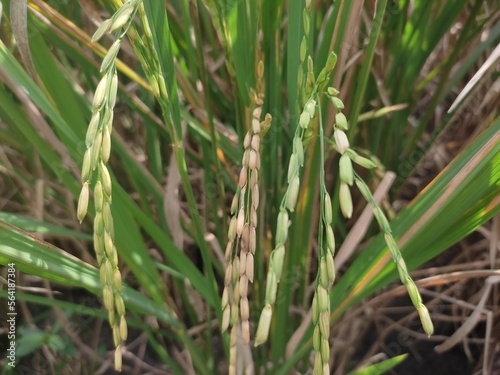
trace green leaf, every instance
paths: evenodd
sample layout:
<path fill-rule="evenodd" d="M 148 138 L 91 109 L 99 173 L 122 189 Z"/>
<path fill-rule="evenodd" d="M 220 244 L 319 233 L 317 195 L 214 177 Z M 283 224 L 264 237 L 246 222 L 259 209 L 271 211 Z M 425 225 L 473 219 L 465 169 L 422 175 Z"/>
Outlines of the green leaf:
<path fill-rule="evenodd" d="M 392 358 L 388 359 L 355 371 L 349 373 L 349 375 L 381 375 L 392 369 L 396 366 L 401 363 L 407 358 L 408 354 L 403 354 Z"/>
<path fill-rule="evenodd" d="M 22 272 L 40 277 L 66 285 L 84 288 L 96 295 L 101 295 L 101 288 L 98 269 L 78 259 L 72 255 L 13 226 L 4 222 L 0 221 L 0 264 L 6 265 L 10 263 L 15 263 L 15 268 Z M 179 326 L 178 322 L 165 311 L 164 307 L 155 303 L 140 293 L 125 286 L 123 293 L 124 300 L 128 308 L 132 310 L 155 316 L 162 321 L 175 327 Z"/>
<path fill-rule="evenodd" d="M 28 217 L 23 216 L 5 212 L 0 212 L 0 220 L 10 224 L 26 231 L 57 236 L 65 237 L 88 240 L 92 240 L 92 236 L 88 234 L 79 232 L 52 224 L 38 221 Z"/>

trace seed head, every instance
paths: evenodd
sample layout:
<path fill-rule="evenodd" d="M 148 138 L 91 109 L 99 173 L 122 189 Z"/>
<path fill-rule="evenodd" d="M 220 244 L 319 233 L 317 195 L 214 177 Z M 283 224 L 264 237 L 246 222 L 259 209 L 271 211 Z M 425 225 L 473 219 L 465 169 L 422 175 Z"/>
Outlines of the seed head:
<path fill-rule="evenodd" d="M 378 206 L 374 206 L 373 209 L 374 215 L 378 222 L 381 229 L 386 233 L 391 233 L 391 229 L 388 221 L 386 217 L 382 211 Z"/>
<path fill-rule="evenodd" d="M 251 141 L 251 147 L 257 152 L 259 151 L 260 145 L 260 136 L 258 134 L 254 134 Z"/>
<path fill-rule="evenodd" d="M 333 70 L 336 64 L 337 60 L 337 55 L 332 51 L 328 57 L 325 67 L 326 70 L 328 74 Z"/>
<path fill-rule="evenodd" d="M 238 236 L 241 236 L 244 226 L 245 213 L 243 208 L 244 207 L 240 208 L 237 218 L 236 228 L 236 232 Z"/>
<path fill-rule="evenodd" d="M 246 297 L 248 294 L 248 279 L 246 275 L 242 275 L 240 278 L 239 287 L 240 296 L 242 297 Z"/>
<path fill-rule="evenodd" d="M 120 319 L 120 327 L 119 325 L 120 336 L 121 340 L 126 341 L 126 340 L 128 336 L 128 330 L 125 316 L 123 314 Z"/>
<path fill-rule="evenodd" d="M 278 245 L 283 244 L 286 242 L 288 231 L 288 212 L 285 210 L 280 210 L 280 212 L 278 215 L 277 223 L 276 238 L 276 244 Z"/>
<path fill-rule="evenodd" d="M 342 181 L 340 184 L 339 198 L 340 202 L 340 206 L 343 216 L 348 219 L 351 218 L 353 210 L 353 205 L 349 187 L 346 183 Z"/>
<path fill-rule="evenodd" d="M 373 197 L 367 185 L 361 179 L 357 178 L 356 177 L 355 182 L 356 184 L 361 193 L 367 202 L 373 203 Z"/>
<path fill-rule="evenodd" d="M 104 130 L 103 135 L 101 152 L 101 155 L 103 163 L 107 163 L 109 159 L 111 150 L 111 137 L 110 132 L 108 127 Z"/>
<path fill-rule="evenodd" d="M 254 257 L 252 253 L 248 253 L 247 255 L 246 266 L 246 276 L 247 276 L 249 281 L 252 282 L 253 282 L 254 278 Z"/>
<path fill-rule="evenodd" d="M 233 216 L 230 221 L 228 232 L 228 237 L 229 241 L 234 241 L 234 240 L 236 236 L 236 225 L 237 221 L 236 217 Z"/>
<path fill-rule="evenodd" d="M 374 162 L 369 159 L 366 158 L 359 155 L 357 155 L 353 160 L 355 163 L 363 167 L 368 169 L 372 169 L 376 167 L 377 166 Z"/>
<path fill-rule="evenodd" d="M 327 252 L 326 257 L 326 262 L 327 272 L 330 284 L 333 284 L 335 280 L 336 273 L 334 264 L 334 260 L 332 252 Z"/>
<path fill-rule="evenodd" d="M 91 165 L 93 170 L 95 169 L 98 164 L 99 158 L 101 154 L 102 136 L 102 131 L 99 131 L 96 136 L 92 145 L 91 152 Z"/>
<path fill-rule="evenodd" d="M 308 126 L 310 122 L 311 117 L 310 117 L 309 113 L 308 113 L 304 111 L 304 112 L 301 113 L 299 120 L 299 124 L 301 128 L 306 129 L 307 129 Z"/>
<path fill-rule="evenodd" d="M 119 314 L 117 315 L 124 316 L 125 314 L 125 307 L 124 302 L 122 298 L 119 294 L 116 294 L 115 296 L 115 300 L 116 312 Z"/>
<path fill-rule="evenodd" d="M 254 184 L 252 188 L 252 204 L 255 211 L 258 207 L 259 203 L 259 188 L 258 184 Z"/>
<path fill-rule="evenodd" d="M 318 286 L 316 291 L 317 295 L 317 300 L 319 312 L 329 311 L 329 298 L 327 289 L 321 286 Z"/>
<path fill-rule="evenodd" d="M 94 248 L 95 250 L 97 263 L 100 267 L 102 265 L 104 258 L 104 250 L 103 239 L 94 232 L 93 237 Z"/>
<path fill-rule="evenodd" d="M 342 154 L 349 148 L 349 142 L 346 134 L 343 130 L 336 129 L 334 132 L 334 137 L 339 153 Z"/>
<path fill-rule="evenodd" d="M 260 169 L 260 155 L 254 150 L 250 150 L 249 155 L 248 165 L 251 170 Z"/>
<path fill-rule="evenodd" d="M 341 112 L 338 112 L 335 117 L 335 120 L 336 126 L 340 129 L 344 131 L 347 131 L 348 127 L 347 119 L 345 115 Z"/>
<path fill-rule="evenodd" d="M 88 148 L 90 148 L 94 142 L 97 134 L 100 117 L 100 111 L 95 111 L 93 114 L 87 130 L 86 136 L 86 140 L 85 140 L 87 149 Z"/>
<path fill-rule="evenodd" d="M 328 250 L 333 253 L 335 250 L 335 242 L 334 233 L 332 228 L 331 225 L 327 225 L 326 228 L 326 239 Z"/>
<path fill-rule="evenodd" d="M 428 336 L 429 337 L 433 334 L 434 330 L 433 324 L 428 310 L 425 305 L 421 304 L 419 308 L 417 310 L 423 327 L 425 332 Z"/>
<path fill-rule="evenodd" d="M 404 283 L 405 283 L 408 276 L 408 273 L 406 265 L 404 259 L 400 256 L 399 256 L 396 261 L 397 267 L 401 281 Z"/>
<path fill-rule="evenodd" d="M 326 338 L 328 338 L 330 333 L 330 324 L 329 320 L 330 316 L 328 311 L 324 311 L 320 313 L 319 320 L 319 324 L 321 335 Z"/>
<path fill-rule="evenodd" d="M 266 301 L 271 304 L 274 304 L 276 300 L 277 287 L 278 281 L 274 272 L 269 272 L 267 277 L 266 286 Z"/>
<path fill-rule="evenodd" d="M 261 129 L 261 126 L 259 121 L 260 115 L 259 116 L 259 117 L 252 119 L 252 130 L 254 134 L 256 134 L 260 133 Z"/>
<path fill-rule="evenodd" d="M 247 167 L 245 166 L 243 166 L 240 172 L 239 179 L 239 186 L 243 188 L 246 185 L 247 181 Z"/>
<path fill-rule="evenodd" d="M 254 203 L 254 208 L 252 209 L 251 210 L 251 218 L 250 223 L 253 228 L 257 227 L 257 213 L 255 207 L 257 206 Z M 255 197 L 259 195 L 257 195 L 252 196 Z"/>
<path fill-rule="evenodd" d="M 104 229 L 103 216 L 101 212 L 97 212 L 95 217 L 94 220 L 94 232 L 97 236 L 102 237 L 103 235 Z"/>
<path fill-rule="evenodd" d="M 297 173 L 298 167 L 297 153 L 292 153 L 291 157 L 290 158 L 288 170 L 288 176 L 287 181 L 290 182 L 291 178 Z"/>
<path fill-rule="evenodd" d="M 327 89 L 327 93 L 331 96 L 337 96 L 339 93 L 340 92 L 336 89 L 332 87 L 330 87 Z"/>
<path fill-rule="evenodd" d="M 244 149 L 248 149 L 250 145 L 251 141 L 251 133 L 249 132 L 247 132 L 244 138 L 243 145 Z"/>
<path fill-rule="evenodd" d="M 249 241 L 249 251 L 253 254 L 255 254 L 256 248 L 256 231 L 255 227 L 251 226 L 250 228 Z"/>
<path fill-rule="evenodd" d="M 114 311 L 108 311 L 108 320 L 110 324 L 110 326 L 114 326 L 114 325 L 116 321 L 116 316 Z"/>
<path fill-rule="evenodd" d="M 233 216 L 235 212 L 238 207 L 238 201 L 239 197 L 237 192 L 233 197 L 233 199 L 231 205 L 231 209 L 230 211 Z"/>
<path fill-rule="evenodd" d="M 232 269 L 233 265 L 232 263 L 228 263 L 226 267 L 224 280 L 224 284 L 225 286 L 229 286 L 231 282 L 232 276 Z"/>
<path fill-rule="evenodd" d="M 329 345 L 328 339 L 322 339 L 321 341 L 321 345 L 320 352 L 322 359 L 323 363 L 328 363 L 329 359 L 330 350 Z"/>
<path fill-rule="evenodd" d="M 89 198 L 89 186 L 88 182 L 85 182 L 80 193 L 77 209 L 77 217 L 80 223 L 80 225 L 86 215 L 88 206 Z"/>
<path fill-rule="evenodd" d="M 246 271 L 246 266 L 247 252 L 245 251 L 241 251 L 240 253 L 239 272 L 240 276 L 245 275 Z"/>
<path fill-rule="evenodd" d="M 114 247 L 113 242 L 111 237 L 106 230 L 104 233 L 104 246 L 107 257 L 110 259 L 112 258 L 113 250 L 114 252 Z"/>
<path fill-rule="evenodd" d="M 240 303 L 240 315 L 242 320 L 248 320 L 249 318 L 249 303 L 247 297 L 243 297 L 245 298 L 241 298 Z"/>
<path fill-rule="evenodd" d="M 295 207 L 297 200 L 300 187 L 300 181 L 299 176 L 295 175 L 295 176 L 290 183 L 290 186 L 289 186 L 287 198 L 286 205 L 289 211 L 294 212 Z"/>
<path fill-rule="evenodd" d="M 316 325 L 319 319 L 319 315 L 320 311 L 319 310 L 318 297 L 317 293 L 315 293 L 313 298 L 312 305 L 312 320 L 315 325 Z"/>
<path fill-rule="evenodd" d="M 316 352 L 315 355 L 314 364 L 313 375 L 323 375 L 322 372 L 322 367 L 323 365 L 321 356 L 320 352 Z"/>
<path fill-rule="evenodd" d="M 344 103 L 337 97 L 332 96 L 330 99 L 332 103 L 337 110 L 341 110 L 344 109 Z"/>
<path fill-rule="evenodd" d="M 320 280 L 321 286 L 326 289 L 328 289 L 330 286 L 328 274 L 327 272 L 326 261 L 325 257 L 322 257 L 320 261 L 320 271 L 319 269 Z"/>
<path fill-rule="evenodd" d="M 271 255 L 271 263 L 272 269 L 274 272 L 278 280 L 281 278 L 283 268 L 285 249 L 284 244 L 280 245 L 275 249 L 273 251 Z"/>
<path fill-rule="evenodd" d="M 306 10 L 307 9 L 304 9 L 303 14 L 303 25 L 305 37 L 309 35 L 310 27 L 310 19 L 309 15 Z"/>
<path fill-rule="evenodd" d="M 115 370 L 117 371 L 121 371 L 122 369 L 122 354 L 120 345 L 118 345 L 115 350 L 115 358 L 114 356 Z"/>
<path fill-rule="evenodd" d="M 326 192 L 325 191 L 324 202 L 324 217 L 327 225 L 330 225 L 332 222 L 333 218 L 331 198 L 329 194 Z"/>
<path fill-rule="evenodd" d="M 101 174 L 103 187 L 106 194 L 108 198 L 111 197 L 112 193 L 112 185 L 110 175 L 108 170 L 104 163 L 101 163 Z"/>
<path fill-rule="evenodd" d="M 120 271 L 118 269 L 114 269 L 113 274 L 113 285 L 116 290 L 116 291 L 121 292 L 122 290 L 122 280 Z"/>
<path fill-rule="evenodd" d="M 241 325 L 242 336 L 243 342 L 244 344 L 248 344 L 250 340 L 250 330 L 249 321 L 247 320 L 242 320 Z"/>
<path fill-rule="evenodd" d="M 294 141 L 293 148 L 293 154 L 296 154 L 297 156 L 297 161 L 300 166 L 303 166 L 304 158 L 304 154 L 302 141 L 300 137 L 295 137 L 293 143 Z"/>
<path fill-rule="evenodd" d="M 101 65 L 100 72 L 108 71 L 107 70 L 111 64 L 113 64 L 115 60 L 121 45 L 121 40 L 117 39 L 111 46 L 104 58 Z"/>
<path fill-rule="evenodd" d="M 411 300 L 412 300 L 413 305 L 418 309 L 421 304 L 422 304 L 422 300 L 419 292 L 417 287 L 411 278 L 410 278 L 404 282 Z"/>
<path fill-rule="evenodd" d="M 117 12 L 113 15 L 112 20 L 112 24 L 110 29 L 110 33 L 111 32 L 124 26 L 130 18 L 131 15 L 134 10 L 134 8 L 131 3 L 132 2 L 127 2 L 119 8 Z"/>
<path fill-rule="evenodd" d="M 106 269 L 105 267 L 101 267 L 99 271 L 100 271 L 100 280 L 102 285 L 103 285 L 107 284 L 106 275 Z"/>
<path fill-rule="evenodd" d="M 341 181 L 345 182 L 346 183 L 350 186 L 354 185 L 353 184 L 354 178 L 354 173 L 351 160 L 349 156 L 347 154 L 343 154 L 340 158 L 339 165 L 340 177 Z"/>
<path fill-rule="evenodd" d="M 93 112 L 95 112 L 102 107 L 103 104 L 106 96 L 107 80 L 107 75 L 104 75 L 102 79 L 100 81 L 96 89 L 93 100 L 92 107 Z"/>
<path fill-rule="evenodd" d="M 110 19 L 108 19 L 101 23 L 101 24 L 96 31 L 92 37 L 92 42 L 97 42 L 100 38 L 101 40 L 102 36 L 108 33 L 109 33 L 110 29 L 112 23 Z"/>
<path fill-rule="evenodd" d="M 261 313 L 259 321 L 254 344 L 256 347 L 262 344 L 267 341 L 268 337 L 272 314 L 272 308 L 270 304 L 266 304 Z"/>
<path fill-rule="evenodd" d="M 299 56 L 301 63 L 305 61 L 306 54 L 307 50 L 307 41 L 305 36 L 303 36 L 300 46 L 299 52 Z"/>
<path fill-rule="evenodd" d="M 316 106 L 316 102 L 314 99 L 310 99 L 306 104 L 304 108 L 308 113 L 311 119 L 312 118 L 313 118 L 315 114 Z"/>
<path fill-rule="evenodd" d="M 112 290 L 111 289 L 108 285 L 104 285 L 103 288 L 103 300 L 106 310 L 111 311 L 115 310 L 114 309 L 114 306 Z"/>
<path fill-rule="evenodd" d="M 84 155 L 82 166 L 82 170 L 81 179 L 82 183 L 88 182 L 88 181 L 90 177 L 91 168 L 90 161 L 90 150 L 88 147 Z"/>
<path fill-rule="evenodd" d="M 94 203 L 95 201 L 96 211 L 98 212 L 102 211 L 103 207 L 104 199 L 102 185 L 100 181 L 97 181 L 94 190 Z"/>
<path fill-rule="evenodd" d="M 321 336 L 320 332 L 319 327 L 317 324 L 314 328 L 313 335 L 313 349 L 317 352 L 321 351 L 320 350 L 321 342 Z"/>
<path fill-rule="evenodd" d="M 239 279 L 235 284 L 233 290 L 233 303 L 238 303 L 241 297 L 240 292 L 239 284 L 240 285 Z M 233 315 L 232 316 L 232 321 L 236 321 L 238 317 L 238 308 L 233 306 L 231 314 L 234 314 L 232 313 L 236 314 L 236 320 L 233 319 Z"/>
<path fill-rule="evenodd" d="M 115 70 L 115 72 L 113 75 L 110 87 L 109 98 L 109 108 L 113 109 L 116 103 L 117 92 L 118 84 L 118 77 Z"/>
<path fill-rule="evenodd" d="M 112 239 L 114 238 L 113 232 L 114 234 L 113 219 L 109 202 L 105 202 L 103 206 L 103 218 L 104 226 L 105 230 L 109 233 Z"/>
<path fill-rule="evenodd" d="M 230 305 L 228 305 L 224 308 L 223 312 L 221 328 L 221 331 L 224 332 L 228 329 L 230 321 Z"/>

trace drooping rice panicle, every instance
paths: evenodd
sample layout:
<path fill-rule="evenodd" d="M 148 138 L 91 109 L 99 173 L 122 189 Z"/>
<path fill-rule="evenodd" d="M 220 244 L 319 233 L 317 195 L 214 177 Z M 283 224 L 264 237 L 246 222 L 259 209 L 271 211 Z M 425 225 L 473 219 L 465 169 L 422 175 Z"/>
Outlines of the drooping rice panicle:
<path fill-rule="evenodd" d="M 85 217 L 89 200 L 90 183 L 95 179 L 94 190 L 94 201 L 96 212 L 94 223 L 94 246 L 100 271 L 100 278 L 103 289 L 103 301 L 113 333 L 113 340 L 115 347 L 115 369 L 121 371 L 122 355 L 121 348 L 122 342 L 126 340 L 128 335 L 124 302 L 122 296 L 122 281 L 115 244 L 113 219 L 111 211 L 112 197 L 112 183 L 107 164 L 111 154 L 111 138 L 113 118 L 113 110 L 116 102 L 118 83 L 115 61 L 123 39 L 141 2 L 140 0 L 131 0 L 124 3 L 109 20 L 104 21 L 93 36 L 93 41 L 97 41 L 105 34 L 115 32 L 116 38 L 103 59 L 101 69 L 103 76 L 96 89 L 92 105 L 92 116 L 87 132 L 85 141 L 87 149 L 85 153 L 82 168 L 82 181 L 83 185 L 78 204 L 77 215 L 80 222 Z"/>
<path fill-rule="evenodd" d="M 259 186 L 258 182 L 260 166 L 260 149 L 261 135 L 267 131 L 272 119 L 270 115 L 266 115 L 264 121 L 260 122 L 263 100 L 263 63 L 259 62 L 257 72 L 257 91 L 253 93 L 253 101 L 255 105 L 252 115 L 251 125 L 243 141 L 244 151 L 237 189 L 231 207 L 231 218 L 228 233 L 228 242 L 225 255 L 227 262 L 222 299 L 222 307 L 223 315 L 221 328 L 224 333 L 231 325 L 230 346 L 229 374 L 236 374 L 237 339 L 238 325 L 241 325 L 241 336 L 244 344 L 248 344 L 250 340 L 250 332 L 248 291 L 249 285 L 254 279 L 254 258 L 257 241 L 257 211 L 259 204 Z"/>
<path fill-rule="evenodd" d="M 294 212 L 297 201 L 300 188 L 300 168 L 304 163 L 304 158 L 303 141 L 304 135 L 316 113 L 316 99 L 318 91 L 322 89 L 328 80 L 329 76 L 335 65 L 336 59 L 336 55 L 332 52 L 328 58 L 326 65 L 319 74 L 317 79 L 314 78 L 313 72 L 312 61 L 309 56 L 307 67 L 308 68 L 306 85 L 311 87 L 305 91 L 310 93 L 309 97 L 301 111 L 293 140 L 293 151 L 290 157 L 287 178 L 288 186 L 281 203 L 277 219 L 275 238 L 275 246 L 270 255 L 266 284 L 265 305 L 261 313 L 258 325 L 255 341 L 255 347 L 267 341 L 272 315 L 272 307 L 276 301 L 277 289 L 283 270 L 285 251 L 285 246 L 288 235 L 289 219 L 289 213 Z M 301 52 L 301 60 L 306 58 Z"/>
<path fill-rule="evenodd" d="M 353 162 L 365 168 L 373 168 L 377 165 L 370 160 L 361 156 L 351 149 L 345 132 L 348 128 L 347 120 L 342 111 L 344 107 L 342 101 L 336 96 L 340 93 L 334 88 L 328 88 L 328 96 L 337 110 L 334 127 L 334 140 L 337 150 L 341 155 L 339 163 L 340 186 L 339 197 L 341 211 L 345 218 L 350 218 L 352 214 L 352 200 L 349 188 L 354 182 L 367 202 L 371 205 L 376 219 L 380 227 L 384 234 L 384 238 L 392 258 L 396 265 L 401 282 L 405 285 L 412 301 L 419 314 L 420 319 L 425 332 L 429 337 L 433 332 L 433 325 L 428 310 L 423 303 L 419 292 L 413 280 L 409 275 L 407 269 L 406 264 L 396 243 L 393 237 L 389 222 L 380 208 L 376 203 L 368 187 L 360 177 L 353 171 L 352 162 Z"/>
<path fill-rule="evenodd" d="M 335 268 L 334 263 L 335 241 L 332 223 L 333 218 L 331 198 L 326 188 L 325 181 L 325 172 L 323 124 L 320 109 L 319 139 L 321 151 L 320 152 L 321 161 L 320 166 L 320 219 L 318 225 L 318 253 L 319 265 L 316 279 L 315 292 L 312 304 L 312 321 L 314 326 L 313 341 L 313 349 L 316 351 L 313 366 L 313 374 L 323 375 L 330 373 L 329 359 L 330 351 L 329 337 L 330 333 L 330 306 L 329 291 L 335 280 Z"/>
<path fill-rule="evenodd" d="M 365 199 L 372 207 L 376 219 L 380 227 L 384 234 L 384 238 L 390 254 L 396 265 L 399 275 L 401 281 L 406 287 L 411 300 L 419 315 L 424 332 L 429 336 L 433 333 L 434 330 L 432 321 L 428 310 L 423 302 L 417 287 L 415 283 L 408 273 L 406 265 L 398 246 L 392 234 L 392 232 L 386 217 L 380 208 L 376 203 L 366 183 L 355 173 L 354 180 L 358 188 Z"/>

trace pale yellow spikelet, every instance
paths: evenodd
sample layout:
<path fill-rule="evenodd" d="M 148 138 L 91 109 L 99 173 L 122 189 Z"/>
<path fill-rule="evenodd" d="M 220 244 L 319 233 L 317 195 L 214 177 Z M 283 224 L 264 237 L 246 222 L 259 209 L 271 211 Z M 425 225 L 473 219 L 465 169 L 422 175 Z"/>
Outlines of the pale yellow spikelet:
<path fill-rule="evenodd" d="M 121 315 L 120 319 L 120 323 L 119 327 L 120 337 L 122 341 L 126 341 L 128 336 L 128 329 L 126 319 L 124 315 Z"/>
<path fill-rule="evenodd" d="M 340 204 L 341 211 L 345 218 L 349 219 L 352 215 L 353 209 L 353 205 L 349 187 L 348 184 L 342 181 L 340 184 L 339 196 Z"/>
<path fill-rule="evenodd" d="M 417 310 L 423 327 L 425 332 L 429 338 L 433 333 L 434 331 L 434 327 L 428 310 L 426 306 L 422 304 L 421 304 Z"/>
<path fill-rule="evenodd" d="M 115 350 L 115 355 L 114 359 L 115 363 L 115 367 L 116 371 L 121 371 L 122 369 L 122 353 L 120 345 L 118 345 Z"/>
<path fill-rule="evenodd" d="M 77 217 L 80 223 L 81 223 L 86 215 L 89 201 L 89 186 L 88 182 L 85 182 L 80 193 L 77 209 Z"/>
<path fill-rule="evenodd" d="M 134 10 L 131 3 L 127 1 L 124 5 L 119 8 L 117 12 L 113 15 L 112 19 L 112 23 L 110 28 L 110 32 L 122 27 L 129 21 L 130 17 Z"/>
<path fill-rule="evenodd" d="M 105 194 L 109 197 L 111 197 L 112 193 L 112 187 L 111 178 L 108 170 L 106 166 L 102 163 L 101 164 L 101 174 L 102 182 Z"/>
<path fill-rule="evenodd" d="M 349 142 L 346 134 L 343 130 L 336 129 L 334 132 L 334 137 L 338 150 L 340 154 L 344 154 L 349 147 Z"/>
<path fill-rule="evenodd" d="M 272 308 L 270 304 L 266 304 L 263 309 L 261 313 L 256 334 L 255 339 L 255 343 L 253 344 L 257 347 L 267 341 L 271 322 L 272 312 Z"/>
<path fill-rule="evenodd" d="M 121 40 L 117 39 L 111 46 L 105 56 L 102 62 L 100 70 L 101 72 L 105 72 L 114 62 L 119 51 L 121 44 Z"/>
<path fill-rule="evenodd" d="M 106 96 L 107 82 L 107 75 L 104 75 L 103 77 L 98 84 L 98 85 L 95 92 L 92 104 L 92 108 L 94 112 L 101 108 L 104 103 Z"/>
<path fill-rule="evenodd" d="M 101 23 L 101 24 L 92 37 L 92 42 L 96 42 L 100 40 L 105 34 L 109 33 L 111 26 L 112 23 L 110 19 L 108 19 Z"/>

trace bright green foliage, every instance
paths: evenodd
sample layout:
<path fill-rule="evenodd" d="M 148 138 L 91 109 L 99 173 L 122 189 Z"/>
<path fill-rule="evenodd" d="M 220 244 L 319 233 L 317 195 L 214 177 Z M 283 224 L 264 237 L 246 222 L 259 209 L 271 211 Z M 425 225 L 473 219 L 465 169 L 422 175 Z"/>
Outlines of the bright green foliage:
<path fill-rule="evenodd" d="M 185 374 L 184 363 L 191 363 L 195 374 L 224 373 L 229 367 L 231 337 L 219 329 L 224 316 L 221 307 L 230 305 L 230 292 L 222 299 L 226 266 L 224 256 L 230 225 L 230 202 L 238 188 L 238 175 L 244 156 L 244 137 L 252 125 L 255 92 L 263 93 L 261 122 L 269 112 L 273 119 L 270 127 L 261 130 L 256 241 L 253 281 L 248 287 L 251 353 L 248 365 L 271 374 L 285 374 L 292 369 L 303 372 L 314 366 L 309 357 L 314 346 L 321 369 L 332 355 L 336 367 L 334 337 L 346 311 L 402 276 L 442 253 L 500 212 L 500 119 L 491 86 L 499 73 L 484 63 L 497 47 L 500 34 L 496 2 L 467 0 L 432 2 L 378 0 L 374 2 L 300 0 L 292 5 L 282 1 L 131 1 L 139 7 L 132 12 L 126 7 L 113 16 L 124 1 L 85 2 L 92 12 L 80 8 L 80 2 L 35 1 L 25 2 L 4 2 L 0 33 L 0 179 L 7 192 L 0 207 L 0 265 L 14 261 L 18 271 L 101 296 L 100 274 L 92 246 L 93 229 L 113 231 L 121 274 L 129 338 L 144 330 L 157 359 L 170 373 Z M 375 225 L 367 231 L 367 247 L 353 256 L 342 270 L 335 270 L 331 259 L 368 201 L 385 171 L 394 171 L 398 177 L 383 206 L 375 211 L 383 232 Z M 446 161 L 448 167 L 395 216 L 390 203 L 403 198 L 421 160 L 455 134 L 467 134 L 456 142 L 461 148 Z M 69 319 L 79 313 L 108 320 L 100 307 L 81 311 L 75 303 L 27 292 L 19 293 L 18 298 L 43 309 L 62 308 Z M 59 325 L 52 335 L 42 336 L 39 329 L 22 330 L 24 354 L 45 345 L 62 354 L 57 338 L 64 334 Z M 111 127 L 98 127 L 105 120 L 95 116 L 103 101 L 115 108 Z M 113 72 L 115 60 L 117 77 L 91 100 L 102 77 L 101 66 Z M 311 301 L 318 268 L 323 277 L 321 304 Z M 107 167 L 98 184 L 91 162 L 102 160 Z M 475 74 L 466 96 L 449 112 L 450 105 Z M 265 320 L 259 347 L 253 347 L 260 314 Z M 376 369 L 388 370 L 403 358 L 382 361 Z M 172 355 L 173 346 L 188 351 L 191 360 Z M 98 136 L 101 152 L 86 151 Z M 77 207 L 83 180 L 90 188 Z M 314 326 L 304 319 L 313 304 Z M 109 350 L 110 338 L 103 336 L 99 344 Z M 152 315 L 160 323 L 154 326 L 143 322 Z M 258 81 L 257 67 L 263 66 L 263 82 Z M 356 373 L 381 373 L 366 368 Z M 111 46 L 120 36 L 121 48 Z M 30 38 L 21 39 L 25 27 Z M 406 263 L 398 261 L 398 248 Z"/>

